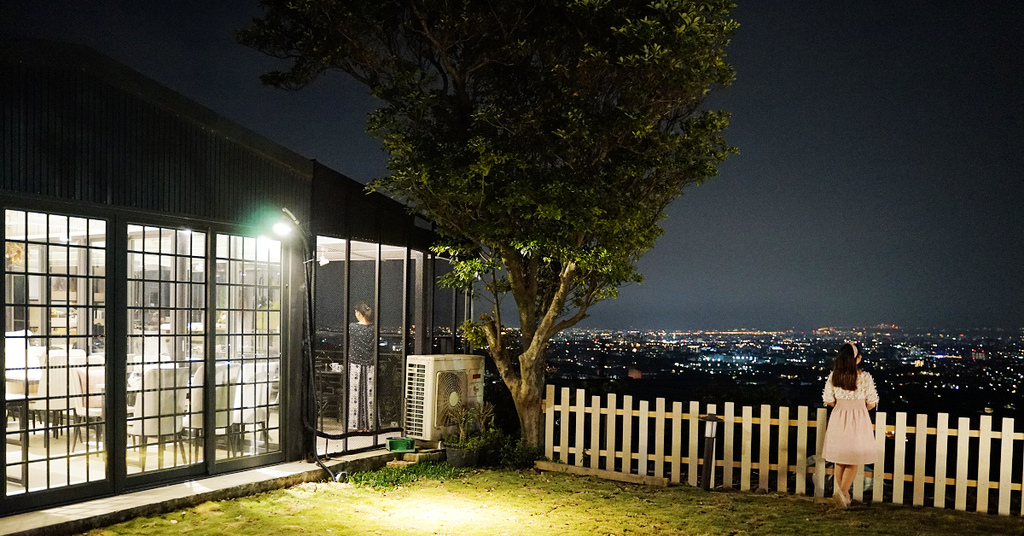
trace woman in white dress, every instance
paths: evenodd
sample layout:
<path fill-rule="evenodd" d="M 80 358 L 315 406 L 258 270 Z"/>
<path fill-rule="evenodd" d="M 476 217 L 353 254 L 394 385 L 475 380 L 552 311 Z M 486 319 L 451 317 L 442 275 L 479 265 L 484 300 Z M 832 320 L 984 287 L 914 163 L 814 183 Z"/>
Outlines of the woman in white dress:
<path fill-rule="evenodd" d="M 857 368 L 863 358 L 859 348 L 853 341 L 842 344 L 833 363 L 833 370 L 828 376 L 823 393 L 823 399 L 826 405 L 834 407 L 826 429 L 823 453 L 825 459 L 835 464 L 834 478 L 835 482 L 834 499 L 844 508 L 851 503 L 850 489 L 858 472 L 858 466 L 875 462 L 875 437 L 870 415 L 868 411 L 875 408 L 879 400 L 872 375 Z"/>

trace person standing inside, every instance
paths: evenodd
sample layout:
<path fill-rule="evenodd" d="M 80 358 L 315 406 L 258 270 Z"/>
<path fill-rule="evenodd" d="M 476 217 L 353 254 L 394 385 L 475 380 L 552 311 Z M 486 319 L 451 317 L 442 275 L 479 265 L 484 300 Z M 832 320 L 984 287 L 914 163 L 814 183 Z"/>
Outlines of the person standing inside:
<path fill-rule="evenodd" d="M 858 369 L 863 355 L 855 342 L 847 342 L 841 346 L 833 362 L 833 369 L 826 381 L 823 393 L 823 400 L 826 405 L 834 407 L 826 428 L 823 452 L 824 459 L 835 464 L 834 479 L 835 486 L 834 497 L 839 506 L 846 507 L 851 503 L 850 490 L 858 472 L 858 466 L 875 463 L 875 436 L 869 411 L 877 406 L 879 399 L 872 376 Z"/>
<path fill-rule="evenodd" d="M 366 302 L 359 302 L 355 308 L 356 322 L 349 325 L 349 392 L 348 429 L 363 432 L 371 431 L 375 427 L 374 402 L 375 367 L 374 353 L 375 339 L 372 308 Z"/>

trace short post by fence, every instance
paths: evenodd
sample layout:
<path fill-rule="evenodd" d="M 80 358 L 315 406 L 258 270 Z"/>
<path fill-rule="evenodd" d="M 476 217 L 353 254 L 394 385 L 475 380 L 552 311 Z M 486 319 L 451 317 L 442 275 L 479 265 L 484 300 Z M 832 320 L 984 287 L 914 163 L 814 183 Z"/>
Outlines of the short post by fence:
<path fill-rule="evenodd" d="M 705 491 L 710 490 L 713 486 L 715 459 L 715 442 L 718 424 L 724 421 L 715 414 L 709 414 L 699 419 L 705 422 L 705 429 L 703 453 L 703 466 L 702 471 L 701 486 Z"/>

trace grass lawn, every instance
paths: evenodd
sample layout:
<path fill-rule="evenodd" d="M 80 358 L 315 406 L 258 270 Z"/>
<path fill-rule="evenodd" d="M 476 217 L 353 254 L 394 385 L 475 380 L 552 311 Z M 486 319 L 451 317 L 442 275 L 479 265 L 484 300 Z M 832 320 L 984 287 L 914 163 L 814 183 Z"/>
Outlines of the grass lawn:
<path fill-rule="evenodd" d="M 639 535 L 672 534 L 699 535 L 991 535 L 1024 536 L 1024 518 L 1002 517 L 954 511 L 883 504 L 837 509 L 828 501 L 785 495 L 764 495 L 734 491 L 706 492 L 689 486 L 647 487 L 564 474 L 533 471 L 483 470 L 460 472 L 441 464 L 423 469 L 386 469 L 382 472 L 354 475 L 352 480 L 363 483 L 312 483 L 240 499 L 209 503 L 156 517 L 142 518 L 86 533 L 91 536 L 116 535 L 328 534 L 333 535 L 389 534 L 406 535 Z"/>

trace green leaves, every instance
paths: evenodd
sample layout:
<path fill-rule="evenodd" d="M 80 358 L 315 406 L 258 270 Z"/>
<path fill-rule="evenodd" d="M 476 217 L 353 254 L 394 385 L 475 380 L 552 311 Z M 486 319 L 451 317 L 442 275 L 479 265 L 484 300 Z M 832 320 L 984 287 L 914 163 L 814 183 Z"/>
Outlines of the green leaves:
<path fill-rule="evenodd" d="M 425 0 L 263 0 L 264 17 L 239 34 L 244 43 L 290 61 L 292 68 L 267 75 L 266 82 L 287 87 L 300 86 L 328 69 L 340 70 L 365 83 L 384 104 L 369 117 L 368 130 L 382 141 L 389 154 L 389 175 L 372 182 L 372 187 L 394 195 L 434 222 L 447 241 L 435 250 L 451 258 L 453 269 L 442 281 L 453 286 L 476 286 L 491 296 L 496 309 L 487 317 L 496 321 L 502 296 L 510 292 L 517 303 L 524 352 L 537 352 L 554 332 L 584 318 L 589 306 L 615 296 L 620 285 L 642 280 L 634 265 L 662 233 L 658 224 L 668 204 L 686 188 L 716 175 L 718 164 L 734 151 L 721 137 L 729 115 L 701 108 L 710 90 L 729 85 L 735 75 L 723 52 L 737 24 L 730 17 L 732 2 L 717 0 L 523 0 L 512 2 Z M 518 381 L 511 367 L 500 369 L 507 382 Z M 470 323 L 464 331 L 477 339 L 484 334 Z M 507 358 L 501 349 L 491 348 L 496 360 Z"/>

